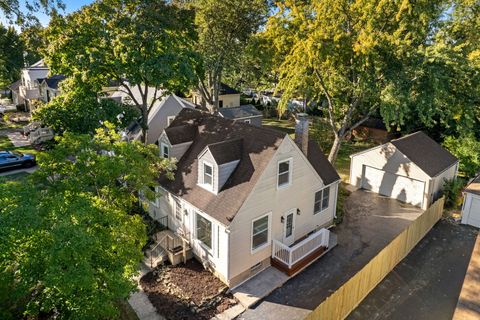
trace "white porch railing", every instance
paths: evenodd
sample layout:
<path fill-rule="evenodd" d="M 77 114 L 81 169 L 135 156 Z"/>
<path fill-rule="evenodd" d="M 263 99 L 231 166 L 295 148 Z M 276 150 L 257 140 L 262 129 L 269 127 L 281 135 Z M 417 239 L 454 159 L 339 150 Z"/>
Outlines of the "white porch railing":
<path fill-rule="evenodd" d="M 54 135 L 53 130 L 49 128 L 39 128 L 29 133 L 29 139 L 30 143 L 35 144 L 36 144 L 53 139 Z"/>
<path fill-rule="evenodd" d="M 290 268 L 296 263 L 300 261 L 311 253 L 317 249 L 321 247 L 328 247 L 330 231 L 324 228 L 322 228 L 309 236 L 300 242 L 291 247 L 288 246 L 276 240 L 273 240 L 272 252 L 272 256 L 283 263 Z"/>

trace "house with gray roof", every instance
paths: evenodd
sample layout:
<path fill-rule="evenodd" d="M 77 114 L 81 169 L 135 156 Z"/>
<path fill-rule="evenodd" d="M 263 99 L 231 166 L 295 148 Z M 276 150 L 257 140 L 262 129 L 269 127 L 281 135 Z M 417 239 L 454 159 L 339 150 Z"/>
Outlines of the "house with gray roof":
<path fill-rule="evenodd" d="M 63 75 L 53 75 L 53 76 L 45 78 L 41 78 L 37 79 L 39 90 L 39 99 L 47 103 L 49 102 L 60 93 L 60 89 L 59 86 L 60 82 L 67 78 Z"/>
<path fill-rule="evenodd" d="M 351 155 L 350 178 L 350 184 L 360 188 L 368 190 L 426 209 L 441 196 L 445 181 L 457 177 L 459 162 L 457 158 L 423 132 L 419 131 L 391 141 L 373 148 Z"/>
<path fill-rule="evenodd" d="M 462 207 L 462 218 L 461 222 L 464 224 L 468 224 L 480 228 L 480 174 L 476 178 L 472 179 L 463 191 L 464 199 Z"/>
<path fill-rule="evenodd" d="M 262 126 L 262 113 L 254 106 L 250 104 L 246 105 L 242 105 L 237 107 L 223 108 L 218 110 L 218 115 L 227 119 L 234 120 L 234 122 L 238 122 L 238 121 L 250 124 L 257 126 Z"/>
<path fill-rule="evenodd" d="M 191 109 L 183 109 L 171 124 L 163 132 L 159 140 L 162 156 L 177 159 L 175 177 L 159 176 L 157 190 L 160 195 L 155 201 L 146 201 L 150 215 L 160 221 L 168 220 L 168 228 L 175 234 L 181 237 L 195 257 L 231 288 L 237 286 L 267 268 L 276 267 L 291 276 L 322 255 L 330 244 L 330 231 L 336 212 L 337 195 L 340 178 L 316 143 L 308 138 L 308 118 L 306 114 L 299 115 L 297 119 L 299 129 L 294 140 L 284 133 L 268 128 L 254 126 Z"/>

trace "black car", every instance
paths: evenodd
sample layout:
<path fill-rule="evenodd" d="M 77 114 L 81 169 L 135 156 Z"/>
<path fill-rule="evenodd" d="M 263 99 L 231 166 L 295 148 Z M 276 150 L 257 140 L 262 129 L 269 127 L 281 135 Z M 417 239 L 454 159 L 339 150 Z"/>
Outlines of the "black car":
<path fill-rule="evenodd" d="M 28 168 L 34 166 L 36 162 L 34 155 L 30 154 L 24 154 L 8 151 L 0 151 L 0 169 L 11 168 L 22 167 L 26 167 Z"/>

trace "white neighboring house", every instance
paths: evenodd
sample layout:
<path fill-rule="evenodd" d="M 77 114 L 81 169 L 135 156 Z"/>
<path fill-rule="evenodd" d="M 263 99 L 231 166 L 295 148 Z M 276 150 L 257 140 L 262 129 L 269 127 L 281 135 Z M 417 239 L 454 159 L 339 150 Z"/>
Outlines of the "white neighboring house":
<path fill-rule="evenodd" d="M 480 175 L 471 181 L 471 183 L 464 189 L 464 200 L 462 208 L 462 223 L 471 225 L 480 228 Z"/>
<path fill-rule="evenodd" d="M 271 265 L 275 266 L 291 276 L 319 257 L 330 245 L 330 232 L 327 228 L 332 226 L 336 211 L 337 195 L 340 178 L 317 145 L 308 138 L 308 120 L 306 114 L 299 117 L 295 142 L 286 134 L 272 129 L 253 126 L 190 109 L 183 109 L 170 126 L 164 130 L 159 140 L 162 156 L 178 159 L 174 180 L 160 176 L 158 190 L 163 195 L 153 202 L 149 202 L 148 209 L 153 218 L 163 221 L 168 218 L 168 228 L 185 238 L 195 257 L 232 289 Z"/>
<path fill-rule="evenodd" d="M 46 103 L 50 102 L 53 98 L 60 94 L 60 90 L 59 86 L 60 82 L 67 78 L 63 75 L 53 75 L 53 76 L 46 78 L 41 78 L 37 79 L 39 90 L 39 99 Z"/>
<path fill-rule="evenodd" d="M 147 142 L 150 144 L 157 143 L 160 136 L 164 129 L 168 127 L 182 109 L 187 108 L 192 109 L 196 107 L 190 102 L 173 94 L 162 97 L 162 92 L 157 93 L 158 98 L 156 98 L 154 88 L 149 88 L 149 91 L 147 101 L 151 101 L 155 98 L 155 100 L 148 115 L 148 131 Z M 127 129 L 129 138 L 139 141 L 142 135 L 142 131 L 138 121 L 133 124 Z M 124 91 L 117 91 L 107 98 L 127 104 L 134 105 L 131 99 Z M 133 86 L 131 89 L 134 96 L 140 102 L 140 92 L 137 86 Z"/>
<path fill-rule="evenodd" d="M 426 209 L 441 196 L 445 180 L 450 180 L 457 176 L 459 162 L 457 158 L 424 133 L 420 131 L 358 153 L 351 155 L 350 178 L 350 184 L 360 188 L 368 190 Z"/>
<path fill-rule="evenodd" d="M 32 101 L 40 98 L 40 93 L 38 79 L 45 79 L 50 71 L 42 59 L 34 64 L 28 67 L 22 69 L 20 83 L 15 83 L 10 86 L 12 93 L 13 103 L 16 105 L 25 104 L 26 109 L 31 112 L 31 105 Z"/>

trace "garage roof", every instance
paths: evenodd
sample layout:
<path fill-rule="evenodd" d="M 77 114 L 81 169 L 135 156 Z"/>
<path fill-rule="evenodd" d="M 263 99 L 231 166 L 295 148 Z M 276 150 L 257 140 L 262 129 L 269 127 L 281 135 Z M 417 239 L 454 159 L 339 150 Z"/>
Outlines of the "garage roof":
<path fill-rule="evenodd" d="M 457 158 L 430 137 L 421 131 L 420 131 L 407 135 L 401 138 L 390 141 L 394 146 L 420 168 L 431 177 L 434 177 L 458 162 Z"/>
<path fill-rule="evenodd" d="M 480 175 L 479 175 L 465 188 L 465 192 L 480 195 Z"/>

